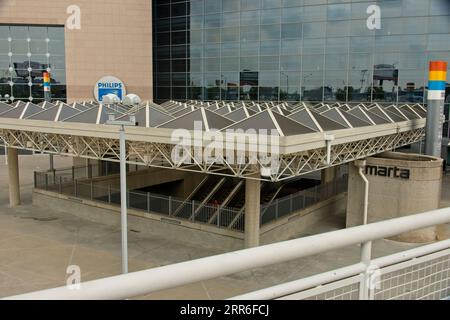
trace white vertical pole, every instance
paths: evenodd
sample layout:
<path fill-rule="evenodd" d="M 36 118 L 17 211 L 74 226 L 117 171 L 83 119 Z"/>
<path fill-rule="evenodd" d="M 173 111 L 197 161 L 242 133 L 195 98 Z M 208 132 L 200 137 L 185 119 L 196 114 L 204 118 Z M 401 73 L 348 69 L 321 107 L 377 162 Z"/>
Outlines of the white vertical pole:
<path fill-rule="evenodd" d="M 121 229 L 122 251 L 122 273 L 124 274 L 128 273 L 128 256 L 127 221 L 127 193 L 126 170 L 126 153 L 125 130 L 122 124 L 120 131 L 120 182 L 121 204 Z"/>
<path fill-rule="evenodd" d="M 359 296 L 360 300 L 369 300 L 369 290 L 373 288 L 370 287 L 370 276 L 369 271 L 368 273 L 371 264 L 372 242 L 373 241 L 366 241 L 368 242 L 363 242 L 361 245 L 361 261 L 366 267 L 366 271 L 363 276 L 362 280 L 360 284 L 360 292 Z"/>
<path fill-rule="evenodd" d="M 361 253 L 360 251 L 361 258 L 361 262 L 366 265 L 367 269 L 360 284 L 360 292 L 359 296 L 360 300 L 369 300 L 369 282 L 370 276 L 368 272 L 371 263 L 372 241 L 368 241 L 361 244 Z M 363 225 L 367 225 L 368 221 L 368 213 L 369 191 L 369 182 L 367 178 L 364 174 L 364 169 L 366 166 L 366 160 L 356 161 L 355 164 L 358 168 L 359 177 L 360 176 L 364 183 L 364 200 L 363 221 Z"/>

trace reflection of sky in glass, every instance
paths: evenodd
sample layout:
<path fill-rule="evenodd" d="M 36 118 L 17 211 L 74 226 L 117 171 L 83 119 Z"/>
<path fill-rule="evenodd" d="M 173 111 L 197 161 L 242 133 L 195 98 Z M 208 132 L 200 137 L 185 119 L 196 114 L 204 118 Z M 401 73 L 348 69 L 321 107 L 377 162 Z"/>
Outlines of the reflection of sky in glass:
<path fill-rule="evenodd" d="M 154 1 L 155 58 L 154 79 L 155 97 L 162 100 L 177 97 L 181 99 L 208 99 L 219 92 L 222 99 L 239 99 L 234 86 L 232 95 L 226 94 L 231 88 L 226 83 L 241 84 L 246 83 L 240 92 L 245 92 L 244 99 L 293 100 L 313 100 L 376 101 L 394 102 L 411 97 L 423 97 L 426 84 L 427 61 L 433 59 L 448 59 L 450 48 L 450 0 L 391 0 L 371 2 L 355 0 L 344 3 L 337 1 L 304 1 L 288 0 L 217 0 L 213 1 L 193 0 L 169 5 L 164 1 Z M 381 30 L 368 30 L 367 25 L 367 7 L 376 3 L 381 8 Z M 252 88 L 249 93 L 248 77 L 252 75 Z M 180 78 L 182 73 L 187 77 L 185 82 L 173 80 Z M 179 59 L 187 62 L 179 63 L 173 61 Z M 187 32 L 178 33 L 182 27 Z"/>

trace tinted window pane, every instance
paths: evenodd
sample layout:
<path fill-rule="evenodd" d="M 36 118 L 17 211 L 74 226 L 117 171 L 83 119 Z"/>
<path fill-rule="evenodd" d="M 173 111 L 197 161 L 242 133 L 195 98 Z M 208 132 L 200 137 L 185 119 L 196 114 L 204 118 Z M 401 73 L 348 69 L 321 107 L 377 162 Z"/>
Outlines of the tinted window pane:
<path fill-rule="evenodd" d="M 204 99 L 215 97 L 228 100 L 245 99 L 260 99 L 290 101 L 301 99 L 315 101 L 372 101 L 393 102 L 397 97 L 397 84 L 399 101 L 411 101 L 411 93 L 418 99 L 423 98 L 421 78 L 426 77 L 427 62 L 432 59 L 450 60 L 450 2 L 445 0 L 388 0 L 384 1 L 354 0 L 194 0 L 187 3 L 180 1 L 157 1 L 154 5 L 155 20 L 154 63 L 155 80 L 158 72 L 168 73 L 168 86 L 176 82 L 181 90 L 159 90 L 165 86 L 155 84 L 155 96 L 158 101 L 157 91 L 168 97 L 192 97 Z M 37 36 L 28 44 L 33 58 L 42 64 L 45 60 L 44 46 L 40 46 L 38 41 L 47 30 L 36 28 L 27 31 Z M 368 28 L 368 7 L 375 3 L 381 7 L 381 29 Z M 176 81 L 171 77 L 173 73 L 186 74 L 188 80 L 193 73 L 192 83 Z M 0 34 L 0 55 L 9 53 L 9 43 Z M 51 42 L 59 38 L 63 42 L 63 29 L 57 28 L 46 33 L 56 33 L 48 47 L 52 50 Z M 18 56 L 27 59 L 24 45 L 17 44 Z M 52 62 L 54 53 L 50 52 L 50 64 L 65 66 L 62 62 Z M 2 61 L 3 69 L 9 65 L 9 56 Z M 238 78 L 237 71 L 246 73 Z M 8 27 L 4 33 L 10 34 Z M 413 82 L 416 89 L 411 90 Z"/>
<path fill-rule="evenodd" d="M 0 82 L 9 87 L 9 93 L 16 99 L 28 101 L 31 100 L 37 103 L 43 100 L 42 75 L 43 71 L 50 71 L 52 87 L 52 99 L 66 100 L 66 92 L 65 85 L 66 81 L 65 60 L 64 28 L 53 26 L 49 27 L 43 26 L 16 26 L 0 26 Z"/>

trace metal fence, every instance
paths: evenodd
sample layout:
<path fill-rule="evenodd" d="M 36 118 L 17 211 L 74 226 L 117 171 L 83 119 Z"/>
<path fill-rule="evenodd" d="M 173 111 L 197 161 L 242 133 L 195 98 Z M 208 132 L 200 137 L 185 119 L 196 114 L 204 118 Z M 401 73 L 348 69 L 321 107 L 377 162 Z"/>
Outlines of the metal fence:
<path fill-rule="evenodd" d="M 134 190 L 127 192 L 127 202 L 128 208 L 144 211 L 148 213 L 154 213 L 169 217 L 186 220 L 196 223 L 202 223 L 221 228 L 231 229 L 243 233 L 245 228 L 244 208 L 235 208 L 182 199 L 170 196 Z M 88 166 L 34 173 L 34 188 L 55 192 L 73 197 L 106 203 L 106 204 L 120 206 L 120 188 L 106 181 L 92 179 L 95 177 L 106 176 L 105 169 L 101 166 Z M 328 184 L 316 186 L 275 200 L 268 204 L 261 206 L 261 225 L 267 224 L 290 214 L 309 207 L 343 192 L 347 191 L 347 176 L 344 176 Z M 140 169 L 131 167 L 128 172 Z"/>
<path fill-rule="evenodd" d="M 450 249 L 444 251 L 417 258 L 405 262 L 380 269 L 380 276 L 369 296 L 370 299 L 381 300 L 438 300 L 450 297 Z"/>
<path fill-rule="evenodd" d="M 266 224 L 295 212 L 305 209 L 325 200 L 329 199 L 339 194 L 347 191 L 348 185 L 348 176 L 345 175 L 340 178 L 336 179 L 332 182 L 327 184 L 317 185 L 313 187 L 275 200 L 271 204 L 261 206 L 261 223 Z"/>
<path fill-rule="evenodd" d="M 316 286 L 310 289 L 300 291 L 289 295 L 277 297 L 281 300 L 355 300 L 365 297 L 370 300 L 440 300 L 450 298 L 450 250 L 435 251 L 432 244 L 427 251 L 427 246 L 419 248 L 420 253 L 414 253 L 417 249 L 410 250 L 409 254 L 405 254 L 402 260 L 398 254 L 372 260 L 370 275 L 367 279 L 361 271 L 354 272 L 355 275 L 344 279 L 327 283 L 323 281 L 323 285 Z M 368 282 L 364 287 L 361 282 Z M 429 252 L 422 256 L 424 250 Z M 302 282 L 308 282 L 306 277 Z"/>

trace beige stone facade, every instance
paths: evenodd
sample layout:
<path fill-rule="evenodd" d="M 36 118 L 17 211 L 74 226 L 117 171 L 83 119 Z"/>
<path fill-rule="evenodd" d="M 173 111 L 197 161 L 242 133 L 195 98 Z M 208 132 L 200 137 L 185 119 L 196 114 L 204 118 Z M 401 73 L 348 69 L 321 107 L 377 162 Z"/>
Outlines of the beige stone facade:
<path fill-rule="evenodd" d="M 376 157 L 367 158 L 364 173 L 369 182 L 368 222 L 372 223 L 384 220 L 391 219 L 438 209 L 440 204 L 442 183 L 442 159 L 421 155 L 389 152 Z M 350 163 L 349 170 L 349 180 L 347 210 L 347 227 L 357 226 L 363 223 L 364 201 L 364 184 L 358 173 L 358 168 Z M 436 240 L 436 228 L 433 227 L 398 236 L 393 240 L 411 242 L 427 242 Z"/>
<path fill-rule="evenodd" d="M 145 0 L 49 0 L 0 0 L 0 24 L 65 25 L 66 67 L 67 97 L 69 102 L 93 99 L 94 84 L 103 76 L 110 75 L 120 78 L 125 84 L 128 92 L 137 94 L 144 100 L 152 100 L 152 15 L 151 1 Z M 80 8 L 81 18 L 81 28 L 70 30 L 67 26 L 67 21 L 70 16 L 66 9 L 73 4 Z"/>

